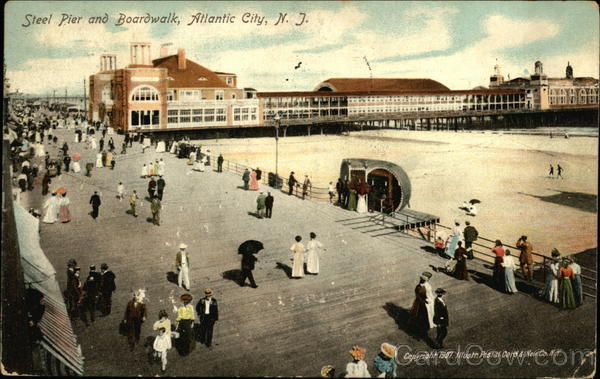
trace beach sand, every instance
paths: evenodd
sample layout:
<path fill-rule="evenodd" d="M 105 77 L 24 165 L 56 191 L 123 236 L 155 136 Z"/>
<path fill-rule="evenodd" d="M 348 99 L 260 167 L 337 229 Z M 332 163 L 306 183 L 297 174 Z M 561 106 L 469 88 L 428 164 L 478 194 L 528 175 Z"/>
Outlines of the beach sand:
<path fill-rule="evenodd" d="M 411 208 L 439 216 L 441 224 L 451 226 L 456 218 L 464 225 L 465 220 L 470 220 L 483 237 L 502 240 L 508 244 L 515 244 L 520 235 L 527 235 L 536 252 L 547 254 L 556 246 L 564 256 L 597 246 L 597 223 L 598 139 L 593 137 L 551 138 L 545 136 L 504 134 L 500 132 L 448 132 L 378 130 L 352 133 L 348 136 L 332 135 L 320 135 L 279 138 L 279 175 L 286 179 L 292 169 L 300 181 L 307 173 L 314 186 L 326 188 L 329 181 L 336 183 L 343 158 L 366 158 L 390 161 L 403 167 L 408 174 L 412 185 Z M 212 155 L 222 153 L 225 159 L 253 167 L 259 167 L 265 172 L 275 172 L 275 138 L 255 138 L 251 139 L 225 139 L 195 141 L 203 146 L 202 151 L 210 150 Z M 467 216 L 459 208 L 464 201 L 474 198 L 481 200 L 476 217 Z M 563 179 L 549 178 L 549 164 L 558 165 L 563 167 Z"/>

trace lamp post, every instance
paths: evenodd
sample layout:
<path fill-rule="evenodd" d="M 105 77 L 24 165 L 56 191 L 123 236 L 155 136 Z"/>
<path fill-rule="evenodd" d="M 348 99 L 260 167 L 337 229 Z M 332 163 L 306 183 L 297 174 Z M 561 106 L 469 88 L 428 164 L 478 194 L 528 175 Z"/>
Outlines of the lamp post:
<path fill-rule="evenodd" d="M 279 113 L 277 113 L 274 118 L 275 122 L 275 128 L 276 134 L 275 138 L 276 142 L 276 167 L 275 188 L 279 188 L 278 181 L 278 149 L 279 129 L 281 121 L 281 117 L 280 117 Z"/>

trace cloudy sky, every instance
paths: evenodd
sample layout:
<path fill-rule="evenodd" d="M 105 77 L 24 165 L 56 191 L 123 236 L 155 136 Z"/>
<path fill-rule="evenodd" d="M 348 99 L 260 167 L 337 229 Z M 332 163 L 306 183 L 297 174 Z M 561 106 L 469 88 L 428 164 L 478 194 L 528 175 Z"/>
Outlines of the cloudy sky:
<path fill-rule="evenodd" d="M 311 90 L 321 81 L 331 77 L 382 77 L 433 78 L 453 89 L 466 89 L 486 84 L 497 59 L 505 76 L 512 78 L 529 75 L 536 60 L 542 61 L 548 76 L 564 76 L 567 61 L 571 62 L 576 76 L 599 76 L 599 14 L 595 2 L 473 2 L 365 2 L 344 1 L 318 2 L 197 2 L 191 1 L 159 2 L 13 1 L 5 4 L 4 14 L 5 62 L 12 90 L 45 95 L 56 89 L 61 96 L 66 89 L 73 94 L 83 93 L 83 79 L 99 69 L 99 53 L 116 53 L 119 67 L 129 64 L 129 41 L 152 42 L 152 56 L 157 59 L 161 43 L 173 43 L 171 49 L 184 48 L 188 58 L 213 70 L 238 73 L 238 87 L 253 87 L 260 91 L 279 90 Z M 168 16 L 170 12 L 178 17 L 179 24 L 135 23 L 116 25 L 121 14 L 131 17 L 151 15 L 155 17 Z M 189 23 L 198 12 L 212 16 L 230 15 L 234 22 L 225 24 Z M 82 16 L 79 23 L 60 23 L 64 15 Z M 107 23 L 89 23 L 90 17 L 106 15 Z M 52 15 L 49 24 L 35 23 L 31 16 L 42 18 Z M 287 14 L 285 23 L 276 24 L 280 14 Z"/>

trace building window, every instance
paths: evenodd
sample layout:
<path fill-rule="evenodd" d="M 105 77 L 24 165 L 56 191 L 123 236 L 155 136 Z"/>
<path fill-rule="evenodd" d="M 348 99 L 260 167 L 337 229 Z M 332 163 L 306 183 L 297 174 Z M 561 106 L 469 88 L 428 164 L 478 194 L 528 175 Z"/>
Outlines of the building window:
<path fill-rule="evenodd" d="M 194 100 L 200 100 L 201 98 L 201 91 L 199 90 L 180 90 L 179 97 L 180 100 L 189 100 L 187 101 Z"/>
<path fill-rule="evenodd" d="M 204 81 L 208 80 L 206 77 L 202 76 L 201 76 L 197 79 L 200 81 Z"/>
<path fill-rule="evenodd" d="M 102 101 L 106 103 L 107 102 L 111 100 L 112 100 L 112 96 L 111 85 L 112 84 L 108 83 L 103 87 L 102 94 Z"/>
<path fill-rule="evenodd" d="M 228 85 L 232 85 L 233 83 L 233 78 L 231 77 L 227 77 L 227 83 Z"/>
<path fill-rule="evenodd" d="M 167 93 L 167 101 L 173 101 L 174 99 L 174 92 L 173 90 L 169 90 Z"/>
<path fill-rule="evenodd" d="M 159 94 L 157 90 L 153 87 L 147 86 L 144 86 L 135 88 L 131 97 L 131 101 L 139 102 L 146 101 L 159 101 Z"/>
<path fill-rule="evenodd" d="M 215 100 L 223 100 L 224 98 L 224 91 L 220 90 L 216 91 L 215 92 Z"/>
<path fill-rule="evenodd" d="M 232 93 L 231 95 L 231 99 L 236 99 L 236 97 L 235 93 Z"/>
<path fill-rule="evenodd" d="M 168 112 L 168 116 L 177 116 L 179 114 L 179 110 L 175 109 L 169 109 Z"/>
<path fill-rule="evenodd" d="M 131 127 L 148 127 L 159 126 L 160 122 L 160 116 L 159 118 L 160 110 L 149 110 L 143 111 L 131 110 Z"/>
<path fill-rule="evenodd" d="M 168 117 L 167 122 L 170 124 L 174 123 L 178 123 L 178 117 Z"/>

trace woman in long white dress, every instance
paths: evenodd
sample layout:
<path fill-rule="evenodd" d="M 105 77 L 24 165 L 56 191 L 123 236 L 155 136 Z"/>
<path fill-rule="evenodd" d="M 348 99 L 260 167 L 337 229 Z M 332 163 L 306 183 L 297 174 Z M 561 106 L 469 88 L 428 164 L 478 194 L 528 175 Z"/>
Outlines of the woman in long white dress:
<path fill-rule="evenodd" d="M 148 170 L 146 164 L 143 164 L 141 171 L 141 177 L 145 179 L 148 174 Z"/>
<path fill-rule="evenodd" d="M 195 161 L 194 163 L 193 170 L 195 171 L 204 172 L 205 170 L 203 163 L 200 161 Z"/>
<path fill-rule="evenodd" d="M 102 155 L 103 154 L 99 153 L 97 154 L 96 155 L 96 167 L 99 168 L 103 167 L 104 166 L 103 163 Z"/>
<path fill-rule="evenodd" d="M 305 250 L 304 246 L 300 241 L 302 240 L 301 236 L 296 236 L 295 239 L 296 243 L 293 244 L 290 249 L 293 253 L 293 257 L 292 278 L 300 278 L 304 277 L 304 260 Z"/>
<path fill-rule="evenodd" d="M 317 275 L 319 272 L 319 257 L 322 250 L 322 243 L 316 240 L 316 235 L 313 231 L 310 234 L 310 240 L 307 244 L 306 248 L 307 248 L 306 258 L 307 264 L 307 272 L 311 274 Z"/>
<path fill-rule="evenodd" d="M 426 306 L 429 322 L 430 328 L 436 327 L 433 320 L 434 316 L 435 295 L 431 285 L 429 281 L 431 277 L 431 273 L 427 272 L 423 274 L 429 279 L 423 284 L 426 290 L 426 298 L 427 302 Z"/>
<path fill-rule="evenodd" d="M 72 164 L 72 166 L 73 172 L 78 173 L 82 170 L 81 169 L 79 161 L 74 161 Z"/>
<path fill-rule="evenodd" d="M 553 261 L 547 268 L 547 275 L 546 282 L 543 295 L 545 299 L 551 303 L 558 304 L 559 302 L 559 291 L 558 274 L 560 266 L 558 260 L 560 254 L 557 249 L 553 249 L 552 254 Z"/>
<path fill-rule="evenodd" d="M 93 135 L 91 138 L 90 136 L 90 139 L 91 149 L 95 149 L 97 148 L 96 139 Z"/>
<path fill-rule="evenodd" d="M 156 152 L 159 153 L 165 152 L 166 148 L 165 146 L 165 142 L 164 141 L 160 141 L 157 143 Z"/>
<path fill-rule="evenodd" d="M 36 143 L 35 146 L 35 156 L 40 157 L 44 157 L 45 155 L 45 148 L 43 144 L 41 143 Z"/>
<path fill-rule="evenodd" d="M 42 221 L 45 223 L 54 223 L 57 221 L 59 212 L 59 201 L 57 197 L 56 198 L 56 193 L 52 193 L 52 196 L 46 200 L 43 207 L 46 211 L 45 215 Z"/>
<path fill-rule="evenodd" d="M 502 264 L 504 268 L 505 278 L 505 287 L 507 293 L 517 293 L 518 291 L 516 287 L 514 273 L 517 267 L 511 254 L 510 250 L 506 249 Z"/>
<path fill-rule="evenodd" d="M 357 213 L 366 213 L 368 212 L 367 199 L 366 200 L 367 195 L 366 194 L 362 195 L 359 194 L 358 196 L 357 209 L 356 208 Z"/>

